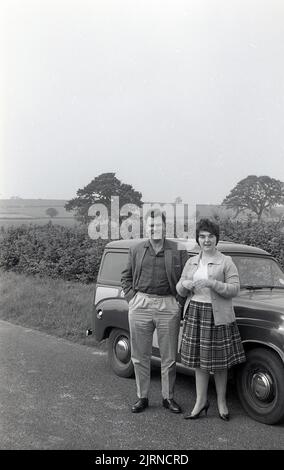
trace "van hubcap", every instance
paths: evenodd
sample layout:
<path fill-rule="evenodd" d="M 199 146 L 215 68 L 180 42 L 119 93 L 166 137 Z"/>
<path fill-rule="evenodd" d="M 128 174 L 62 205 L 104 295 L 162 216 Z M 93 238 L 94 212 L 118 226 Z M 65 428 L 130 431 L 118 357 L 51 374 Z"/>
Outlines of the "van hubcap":
<path fill-rule="evenodd" d="M 253 393 L 257 398 L 259 400 L 263 402 L 270 402 L 273 398 L 274 393 L 273 392 L 273 382 L 271 376 L 266 372 L 258 371 L 253 374 L 251 380 L 251 389 Z"/>
<path fill-rule="evenodd" d="M 129 342 L 127 338 L 125 337 L 120 337 L 116 343 L 115 348 L 116 357 L 122 362 L 124 363 L 128 363 L 130 360 L 130 351 Z"/>

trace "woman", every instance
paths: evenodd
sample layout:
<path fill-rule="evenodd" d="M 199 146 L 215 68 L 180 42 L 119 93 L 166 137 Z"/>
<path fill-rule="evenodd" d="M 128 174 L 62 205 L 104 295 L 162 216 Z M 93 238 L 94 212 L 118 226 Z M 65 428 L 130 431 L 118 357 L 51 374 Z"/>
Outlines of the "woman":
<path fill-rule="evenodd" d="M 220 419 L 229 421 L 229 414 L 226 402 L 227 374 L 228 369 L 234 365 L 245 361 L 245 356 L 232 304 L 232 298 L 239 293 L 239 278 L 237 269 L 230 256 L 225 256 L 216 249 L 219 239 L 219 226 L 208 219 L 201 219 L 196 228 L 196 240 L 201 250 L 200 254 L 190 258 L 185 265 L 181 278 L 177 285 L 177 291 L 181 296 L 186 297 L 183 333 L 181 345 L 181 362 L 188 367 L 195 369 L 196 383 L 196 402 L 192 411 L 185 414 L 184 419 L 197 419 L 203 410 L 207 415 L 209 404 L 207 397 L 207 392 L 210 372 L 214 373 L 217 396 L 217 401 Z"/>

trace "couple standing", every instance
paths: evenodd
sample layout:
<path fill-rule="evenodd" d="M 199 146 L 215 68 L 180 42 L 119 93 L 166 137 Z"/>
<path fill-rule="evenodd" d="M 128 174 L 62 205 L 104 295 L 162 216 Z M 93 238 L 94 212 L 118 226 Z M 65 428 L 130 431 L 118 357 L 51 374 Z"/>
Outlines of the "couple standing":
<path fill-rule="evenodd" d="M 230 257 L 220 253 L 216 248 L 219 238 L 219 226 L 207 219 L 201 219 L 196 228 L 196 240 L 200 247 L 200 254 L 188 259 L 186 250 L 179 250 L 175 243 L 165 238 L 166 223 L 164 214 L 157 210 L 148 212 L 145 218 L 148 240 L 140 243 L 130 250 L 127 267 L 122 273 L 122 286 L 129 305 L 129 317 L 131 348 L 131 355 L 135 373 L 138 400 L 132 407 L 132 413 L 144 411 L 148 406 L 148 396 L 150 385 L 150 368 L 153 334 L 156 329 L 161 359 L 162 405 L 174 413 L 181 413 L 181 408 L 173 399 L 176 371 L 176 361 L 180 323 L 181 307 L 179 300 L 186 298 L 184 310 L 184 322 L 181 346 L 181 363 L 195 369 L 196 383 L 196 402 L 192 411 L 185 413 L 184 418 L 197 419 L 203 410 L 206 414 L 209 407 L 207 392 L 210 372 L 214 373 L 217 395 L 217 401 L 220 419 L 229 420 L 229 414 L 226 402 L 227 372 L 230 367 L 245 360 L 245 357 L 232 305 L 232 297 L 236 296 L 239 290 L 239 279 L 237 269 Z"/>

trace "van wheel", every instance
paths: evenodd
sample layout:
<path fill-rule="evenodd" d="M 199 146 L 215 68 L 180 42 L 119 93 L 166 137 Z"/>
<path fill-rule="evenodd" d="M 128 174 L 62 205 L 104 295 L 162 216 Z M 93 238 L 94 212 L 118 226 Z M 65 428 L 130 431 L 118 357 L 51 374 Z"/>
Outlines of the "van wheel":
<path fill-rule="evenodd" d="M 267 424 L 275 424 L 284 418 L 284 368 L 282 363 L 275 353 L 267 349 L 260 349 L 251 350 L 246 353 L 247 361 L 238 369 L 237 376 L 237 388 L 240 401 L 247 414 L 257 421 Z"/>
<path fill-rule="evenodd" d="M 130 337 L 129 332 L 121 329 L 113 329 L 110 334 L 108 341 L 108 356 L 110 363 L 111 367 L 116 375 L 128 378 L 134 376 L 134 368 L 131 359 Z"/>

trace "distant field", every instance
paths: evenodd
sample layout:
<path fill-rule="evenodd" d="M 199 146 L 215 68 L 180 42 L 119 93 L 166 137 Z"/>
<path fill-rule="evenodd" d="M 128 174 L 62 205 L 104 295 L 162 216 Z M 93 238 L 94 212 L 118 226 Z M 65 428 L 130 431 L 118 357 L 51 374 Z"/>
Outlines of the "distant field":
<path fill-rule="evenodd" d="M 54 208 L 57 212 L 57 217 L 70 217 L 74 214 L 71 212 L 66 211 L 65 206 L 68 200 L 48 199 L 26 199 L 17 198 L 13 199 L 0 199 L 0 219 L 11 215 L 16 218 L 19 217 L 32 217 L 32 218 L 47 217 L 46 210 L 50 208 Z"/>
<path fill-rule="evenodd" d="M 18 226 L 24 224 L 37 224 L 42 225 L 46 224 L 50 221 L 55 224 L 67 226 L 73 226 L 79 223 L 74 218 L 73 213 L 65 210 L 66 200 L 48 199 L 26 199 L 16 198 L 14 199 L 0 199 L 0 227 L 6 228 L 12 226 Z M 51 218 L 50 216 L 46 214 L 46 210 L 51 208 L 55 209 L 57 211 L 57 215 Z"/>

